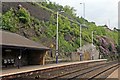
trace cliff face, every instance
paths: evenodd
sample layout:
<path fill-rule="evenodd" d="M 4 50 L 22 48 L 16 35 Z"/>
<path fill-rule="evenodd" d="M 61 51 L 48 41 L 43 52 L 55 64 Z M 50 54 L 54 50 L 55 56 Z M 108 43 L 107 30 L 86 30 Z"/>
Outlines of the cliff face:
<path fill-rule="evenodd" d="M 27 3 L 24 2 L 20 3 L 3 3 L 3 12 L 2 19 L 3 21 L 1 25 L 3 30 L 6 30 L 17 33 L 28 38 L 37 42 L 41 42 L 42 43 L 46 46 L 51 48 L 53 54 L 51 54 L 53 58 L 54 57 L 55 59 L 55 55 L 56 37 L 56 14 L 48 9 L 49 8 L 44 8 L 34 3 Z M 82 46 L 92 42 L 91 33 L 92 31 L 96 31 L 96 33 L 94 36 L 94 43 L 98 48 L 96 49 L 99 49 L 102 55 L 109 55 L 116 53 L 116 47 L 115 47 L 117 43 L 117 32 L 112 31 L 108 31 L 104 28 L 100 26 L 95 25 L 95 23 L 91 22 L 89 22 L 86 20 L 82 18 L 80 18 L 74 15 L 75 16 L 70 16 L 74 18 L 74 20 L 79 22 L 82 23 L 85 21 L 87 28 L 82 28 Z M 68 17 L 63 15 L 59 15 L 59 53 L 60 51 L 59 57 L 63 58 L 67 57 L 68 54 L 65 53 L 75 52 L 78 49 L 80 44 L 80 40 L 79 36 L 80 36 L 79 32 L 80 28 L 79 25 L 73 22 L 69 21 Z M 58 8 L 53 6 L 58 6 L 54 4 L 50 4 L 51 6 L 56 9 Z M 72 10 L 69 8 L 62 8 L 70 11 Z M 18 6 L 21 5 L 21 8 Z M 70 13 L 64 12 L 68 14 Z M 95 36 L 97 35 L 98 37 Z M 49 5 L 48 3 L 47 5 Z M 70 15 L 72 15 L 71 13 Z M 96 42 L 97 41 L 99 42 Z"/>
<path fill-rule="evenodd" d="M 99 46 L 98 46 L 101 54 L 105 57 L 106 56 L 111 57 L 116 54 L 117 54 L 117 52 L 115 44 L 113 40 L 105 36 L 101 37 L 98 37 L 99 42 Z"/>
<path fill-rule="evenodd" d="M 37 5 L 33 4 L 35 3 L 25 2 L 3 2 L 2 5 L 2 12 L 4 13 L 11 9 L 12 8 L 16 10 L 18 10 L 19 5 L 23 5 L 21 6 L 23 7 L 30 12 L 30 15 L 35 17 L 36 18 L 40 20 L 48 21 L 50 18 L 51 13 L 48 11 L 42 8 Z"/>

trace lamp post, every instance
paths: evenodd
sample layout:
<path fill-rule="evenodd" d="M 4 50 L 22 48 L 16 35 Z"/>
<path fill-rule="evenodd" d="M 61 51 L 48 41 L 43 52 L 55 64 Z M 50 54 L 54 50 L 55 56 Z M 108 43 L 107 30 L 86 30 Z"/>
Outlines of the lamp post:
<path fill-rule="evenodd" d="M 59 13 L 57 11 L 57 23 L 56 36 L 56 63 L 58 63 L 58 15 Z"/>
<path fill-rule="evenodd" d="M 56 36 L 56 63 L 58 63 L 58 55 L 59 53 L 58 48 L 59 50 L 58 38 L 59 34 L 58 36 L 58 27 L 59 25 L 58 24 L 59 20 L 58 22 L 59 13 L 65 12 L 63 11 L 58 12 L 57 10 L 57 23 Z"/>
<path fill-rule="evenodd" d="M 85 3 L 81 3 L 79 4 L 83 4 L 83 17 L 85 20 Z"/>
<path fill-rule="evenodd" d="M 82 36 L 81 35 L 82 31 L 81 33 L 82 29 L 82 25 L 80 25 L 80 49 L 81 51 L 82 42 L 81 44 L 82 37 L 81 39 Z M 85 3 L 81 3 L 79 4 L 83 4 L 83 17 L 85 20 Z M 85 25 L 85 21 L 84 20 L 83 25 Z"/>
<path fill-rule="evenodd" d="M 94 31 L 92 31 L 92 48 L 93 46 L 93 39 Z"/>
<path fill-rule="evenodd" d="M 82 42 L 82 34 L 81 36 L 82 32 L 82 25 L 80 23 L 80 51 L 81 53 L 82 48 L 81 50 Z M 81 3 L 79 4 L 83 4 L 83 16 L 85 20 L 85 3 Z M 84 54 L 80 53 L 80 61 L 82 60 L 82 55 Z M 82 23 L 85 24 L 85 22 Z"/>
<path fill-rule="evenodd" d="M 82 31 L 81 27 L 81 23 L 80 25 L 80 52 L 81 50 L 81 45 L 82 47 L 81 39 L 82 41 L 81 36 L 82 36 L 81 33 L 81 29 Z"/>
<path fill-rule="evenodd" d="M 92 53 L 93 51 L 94 43 L 93 39 L 94 41 L 94 32 L 95 32 L 97 31 L 92 31 Z M 92 60 L 94 60 L 94 54 L 93 52 L 92 55 Z"/>

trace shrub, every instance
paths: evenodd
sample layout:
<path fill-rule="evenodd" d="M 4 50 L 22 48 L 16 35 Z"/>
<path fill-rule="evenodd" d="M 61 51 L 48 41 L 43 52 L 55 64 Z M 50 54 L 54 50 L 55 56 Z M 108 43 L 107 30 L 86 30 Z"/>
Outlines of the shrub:
<path fill-rule="evenodd" d="M 28 23 L 30 22 L 30 16 L 29 12 L 25 9 L 21 7 L 18 11 L 17 15 L 18 15 L 20 22 L 25 23 L 23 24 Z"/>

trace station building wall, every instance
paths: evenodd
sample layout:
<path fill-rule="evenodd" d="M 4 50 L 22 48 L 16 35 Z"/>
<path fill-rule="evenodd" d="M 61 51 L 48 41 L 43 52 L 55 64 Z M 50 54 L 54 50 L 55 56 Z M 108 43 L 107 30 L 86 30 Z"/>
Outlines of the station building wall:
<path fill-rule="evenodd" d="M 43 59 L 45 59 L 45 55 L 47 51 L 45 50 L 23 50 L 20 54 L 20 49 L 15 49 L 3 48 L 2 51 L 2 62 L 4 67 L 5 65 L 4 64 L 4 60 L 8 61 L 7 62 L 7 66 L 17 66 L 19 63 L 20 66 L 35 65 L 44 65 L 45 64 L 45 60 Z M 19 61 L 18 56 L 21 55 L 21 59 Z M 14 60 L 14 63 L 11 62 L 11 60 Z"/>

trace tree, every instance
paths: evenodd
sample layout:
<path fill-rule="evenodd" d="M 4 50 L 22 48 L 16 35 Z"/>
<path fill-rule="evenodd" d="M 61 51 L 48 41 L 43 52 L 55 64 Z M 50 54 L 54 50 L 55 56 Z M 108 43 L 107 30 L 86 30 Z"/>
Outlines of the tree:
<path fill-rule="evenodd" d="M 76 16 L 75 12 L 76 10 L 74 8 L 67 5 L 64 7 L 64 11 L 67 12 L 65 13 L 71 16 Z"/>
<path fill-rule="evenodd" d="M 30 21 L 30 15 L 28 11 L 22 7 L 18 10 L 17 16 L 19 17 L 20 22 L 25 23 L 29 23 Z"/>

